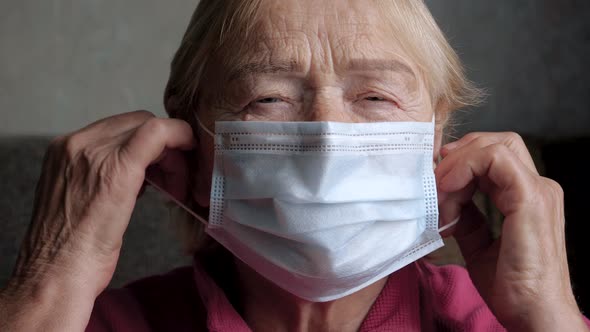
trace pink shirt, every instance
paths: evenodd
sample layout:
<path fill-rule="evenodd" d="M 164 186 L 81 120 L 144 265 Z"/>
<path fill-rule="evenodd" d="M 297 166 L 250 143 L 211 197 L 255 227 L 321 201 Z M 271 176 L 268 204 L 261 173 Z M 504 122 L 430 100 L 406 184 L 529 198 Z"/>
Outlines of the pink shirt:
<path fill-rule="evenodd" d="M 245 322 L 232 305 L 221 288 L 199 262 L 192 267 L 183 267 L 164 275 L 150 277 L 134 282 L 122 289 L 109 289 L 98 297 L 87 330 L 91 332 L 108 331 L 201 331 L 205 330 L 222 332 L 229 331 L 234 332 L 251 331 Z M 476 290 L 464 268 L 450 265 L 438 267 L 423 261 L 419 261 L 411 264 L 391 275 L 363 322 L 360 331 L 505 331 L 493 315 Z"/>

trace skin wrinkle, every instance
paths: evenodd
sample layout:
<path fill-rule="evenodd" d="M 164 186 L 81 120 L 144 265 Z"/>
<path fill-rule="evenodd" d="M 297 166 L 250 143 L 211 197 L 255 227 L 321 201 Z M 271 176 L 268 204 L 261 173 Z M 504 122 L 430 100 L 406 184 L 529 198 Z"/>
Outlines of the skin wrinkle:
<path fill-rule="evenodd" d="M 242 80 L 246 77 L 253 75 L 266 74 L 285 73 L 298 72 L 300 73 L 304 71 L 300 69 L 300 65 L 294 60 L 289 61 L 289 62 L 251 63 L 246 64 L 233 70 L 229 77 L 229 82 L 236 80 Z"/>
<path fill-rule="evenodd" d="M 208 85 L 199 92 L 199 118 L 211 130 L 216 120 L 305 121 L 367 122 L 382 121 L 430 121 L 434 111 L 424 78 L 415 63 L 401 51 L 402 47 L 385 27 L 384 16 L 358 2 L 351 8 L 334 4 L 315 4 L 292 2 L 274 2 L 275 8 L 261 8 L 261 20 L 247 40 L 239 40 L 240 46 L 225 45 L 224 50 L 211 59 L 204 73 L 203 80 Z M 386 281 L 383 279 L 354 294 L 335 301 L 323 303 L 313 303 L 299 299 L 264 281 L 257 273 L 238 261 L 241 289 L 244 293 L 242 307 L 247 309 L 243 316 L 253 328 L 275 330 L 287 322 L 293 330 L 357 330 L 364 316 Z M 208 179 L 212 171 L 212 153 L 205 153 L 196 178 Z M 208 205 L 210 186 L 198 183 L 193 195 L 199 204 Z M 250 292 L 262 283 L 266 285 L 264 293 Z M 203 151 L 212 151 L 212 147 L 205 143 Z M 212 141 L 199 133 L 206 143 Z M 377 101 L 366 99 L 369 97 L 382 98 Z M 260 314 L 273 319 L 262 320 Z M 262 99 L 272 101 L 268 103 L 260 103 Z M 330 12 L 318 13 L 318 9 Z M 323 6 L 339 7 L 327 9 Z"/>
<path fill-rule="evenodd" d="M 402 108 L 407 107 L 406 111 L 412 111 L 421 105 L 424 98 L 424 91 L 419 89 L 420 85 L 417 81 L 416 76 L 409 66 L 398 60 L 372 59 L 353 59 L 350 64 L 341 65 L 346 68 L 339 71 L 338 75 L 333 74 L 325 75 L 318 75 L 314 72 L 309 73 L 306 77 L 302 77 L 299 63 L 295 60 L 286 61 L 280 60 L 275 61 L 269 56 L 262 55 L 260 60 L 245 65 L 234 70 L 228 69 L 231 73 L 229 81 L 221 85 L 234 87 L 234 93 L 226 90 L 217 92 L 213 102 L 208 102 L 209 107 L 203 106 L 199 108 L 218 108 L 222 110 L 228 106 L 233 106 L 234 110 L 229 112 L 221 112 L 227 114 L 236 114 L 238 105 L 243 105 L 253 100 L 244 101 L 243 99 L 255 98 L 247 93 L 254 92 L 259 85 L 256 84 L 257 80 L 265 80 L 269 82 L 273 80 L 277 82 L 279 78 L 286 78 L 292 76 L 291 85 L 296 80 L 303 81 L 309 76 L 321 76 L 315 81 L 307 80 L 306 89 L 312 89 L 317 85 L 325 87 L 330 86 L 337 87 L 347 75 L 357 74 L 357 79 L 364 78 L 384 87 L 380 89 L 374 88 L 378 92 L 385 92 L 385 88 L 389 87 L 389 94 L 393 95 Z M 373 88 L 372 84 L 365 85 Z M 323 89 L 315 92 L 327 91 Z M 413 116 L 411 119 L 418 120 Z M 346 70 L 350 68 L 352 72 Z"/>
<path fill-rule="evenodd" d="M 295 73 L 299 74 L 304 72 L 300 63 L 293 59 L 289 61 L 274 61 L 271 59 L 267 61 L 247 63 L 234 69 L 229 69 L 229 83 L 236 81 L 243 80 L 248 77 L 263 74 Z M 416 76 L 410 67 L 401 61 L 394 59 L 372 59 L 363 58 L 359 59 L 353 59 L 344 66 L 344 73 L 350 72 L 387 71 L 394 73 L 401 73 L 408 74 L 415 80 Z M 415 90 L 416 86 L 412 84 L 410 90 Z"/>
<path fill-rule="evenodd" d="M 374 50 L 375 40 L 369 40 L 368 36 L 377 34 L 361 32 L 357 39 L 349 33 L 344 38 L 339 35 L 337 44 L 342 50 L 331 52 L 332 56 L 343 58 L 329 61 L 336 66 L 329 71 L 329 75 L 318 75 L 327 72 L 325 64 L 319 68 L 310 68 L 318 56 L 314 56 L 311 52 L 306 56 L 310 48 L 314 47 L 321 50 L 326 47 L 320 42 L 314 41 L 308 36 L 301 36 L 303 32 L 290 30 L 286 33 L 280 31 L 281 25 L 275 26 L 267 24 L 265 29 L 252 35 L 259 36 L 258 40 L 247 42 L 246 52 L 230 60 L 222 61 L 229 66 L 218 68 L 217 73 L 229 72 L 230 81 L 218 85 L 227 86 L 240 78 L 245 81 L 235 90 L 241 90 L 239 94 L 234 93 L 229 103 L 227 94 L 219 93 L 213 102 L 203 103 L 199 109 L 206 109 L 217 108 L 213 113 L 219 112 L 225 118 L 244 119 L 248 116 L 236 116 L 241 110 L 237 107 L 252 101 L 247 99 L 256 97 L 248 94 L 253 91 L 256 85 L 256 78 L 262 78 L 263 74 L 278 74 L 269 76 L 268 82 L 286 71 L 291 71 L 295 77 L 302 68 L 293 67 L 307 67 L 306 86 L 302 94 L 306 100 L 313 99 L 304 106 L 324 99 L 315 97 L 321 93 L 310 94 L 308 90 L 318 86 L 325 86 L 332 85 L 325 80 L 335 78 L 330 76 L 336 70 L 341 77 L 347 75 L 346 68 L 355 69 L 369 64 L 377 70 L 385 68 L 390 69 L 400 76 L 399 73 L 411 74 L 406 77 L 396 79 L 395 75 L 387 76 L 384 70 L 372 77 L 374 81 L 385 86 L 396 87 L 396 93 L 391 93 L 408 114 L 407 120 L 422 120 L 417 111 L 423 103 L 424 97 L 428 97 L 423 91 L 415 92 L 422 89 L 424 84 L 416 79 L 416 75 L 409 65 L 406 65 L 399 55 L 391 51 L 387 53 L 380 50 Z M 384 54 L 383 59 L 370 59 L 377 53 Z M 370 26 L 367 24 L 358 24 L 355 29 Z M 204 124 L 213 125 L 214 116 Z M 347 54 L 351 54 L 361 53 L 353 59 Z M 282 26 L 288 29 L 286 21 L 281 21 Z M 315 91 L 329 94 L 327 89 Z M 344 52 L 345 44 L 348 44 L 348 52 Z M 351 64 L 339 65 L 347 61 Z M 329 39 L 327 48 L 331 48 Z M 370 76 L 368 70 L 366 77 Z M 291 99 L 304 99 L 300 97 Z M 290 36 L 288 39 L 282 36 Z"/>

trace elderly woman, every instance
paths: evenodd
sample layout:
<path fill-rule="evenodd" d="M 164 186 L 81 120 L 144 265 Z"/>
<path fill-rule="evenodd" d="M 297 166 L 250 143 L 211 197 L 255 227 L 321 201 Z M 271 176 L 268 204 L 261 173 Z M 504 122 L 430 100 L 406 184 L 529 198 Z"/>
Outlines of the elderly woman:
<path fill-rule="evenodd" d="M 225 1 L 201 0 L 173 62 L 164 102 L 171 119 L 160 119 L 142 110 L 105 119 L 54 141 L 48 151 L 37 190 L 33 218 L 13 276 L 0 297 L 1 331 L 189 331 L 378 331 L 407 330 L 524 331 L 586 331 L 587 322 L 578 309 L 570 284 L 564 239 L 563 194 L 558 184 L 539 175 L 521 139 L 513 133 L 473 133 L 442 147 L 443 130 L 452 112 L 477 100 L 477 92 L 464 77 L 460 63 L 421 0 L 387 1 Z M 167 192 L 194 216 L 187 232 L 195 259 L 194 266 L 132 283 L 125 288 L 105 290 L 116 266 L 124 231 L 145 180 Z M 468 266 L 466 270 L 456 266 L 436 267 L 420 259 L 442 245 L 438 226 L 449 225 L 442 233 L 455 236 Z M 505 217 L 501 239 L 493 240 L 471 199 L 476 190 L 488 195 Z"/>

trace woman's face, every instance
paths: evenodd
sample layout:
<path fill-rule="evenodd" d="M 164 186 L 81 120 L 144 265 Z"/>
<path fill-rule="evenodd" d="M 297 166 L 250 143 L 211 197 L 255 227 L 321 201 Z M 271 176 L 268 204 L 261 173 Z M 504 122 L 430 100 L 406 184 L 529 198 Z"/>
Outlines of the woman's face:
<path fill-rule="evenodd" d="M 216 120 L 268 121 L 321 121 L 354 122 L 411 121 L 431 121 L 434 110 L 422 76 L 411 59 L 404 54 L 391 29 L 390 24 L 376 7 L 365 1 L 328 1 L 299 0 L 295 1 L 264 1 L 260 10 L 263 21 L 241 46 L 239 52 L 230 46 L 210 62 L 202 79 L 198 115 L 203 123 L 212 131 Z M 202 206 L 208 205 L 213 152 L 212 138 L 200 134 L 200 154 L 195 197 Z"/>

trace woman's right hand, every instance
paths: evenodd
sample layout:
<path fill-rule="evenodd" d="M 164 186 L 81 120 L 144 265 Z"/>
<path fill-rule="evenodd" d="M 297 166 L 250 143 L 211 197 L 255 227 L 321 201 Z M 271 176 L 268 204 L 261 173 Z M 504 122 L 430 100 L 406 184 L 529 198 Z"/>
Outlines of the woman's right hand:
<path fill-rule="evenodd" d="M 6 288 L 0 292 L 0 330 L 84 331 L 89 319 L 95 299 L 106 288 L 114 272 L 122 244 L 122 239 L 144 181 L 147 167 L 157 163 L 166 176 L 166 181 L 160 184 L 179 198 L 185 195 L 187 168 L 180 150 L 191 150 L 195 144 L 191 128 L 188 123 L 175 119 L 160 119 L 145 110 L 115 116 L 98 121 L 72 134 L 54 139 L 46 154 L 41 176 L 37 187 L 32 220 L 22 245 L 13 275 Z"/>

